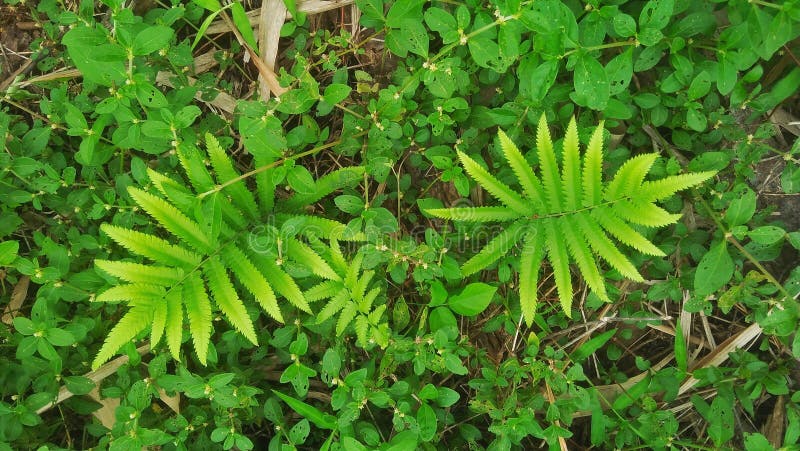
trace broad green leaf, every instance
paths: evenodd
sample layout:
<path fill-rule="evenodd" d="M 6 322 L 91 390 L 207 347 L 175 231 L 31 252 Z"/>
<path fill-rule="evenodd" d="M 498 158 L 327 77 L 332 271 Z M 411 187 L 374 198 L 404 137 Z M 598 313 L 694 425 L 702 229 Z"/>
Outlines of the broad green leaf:
<path fill-rule="evenodd" d="M 64 379 L 65 387 L 74 395 L 83 395 L 87 394 L 92 391 L 95 387 L 95 383 L 90 379 L 86 377 L 82 376 L 66 376 Z"/>
<path fill-rule="evenodd" d="M 694 286 L 696 296 L 706 296 L 715 292 L 729 282 L 733 274 L 734 268 L 734 263 L 727 249 L 727 241 L 721 240 L 712 246 L 699 262 L 695 273 Z"/>
<path fill-rule="evenodd" d="M 436 434 L 437 426 L 437 421 L 435 413 L 432 407 L 431 407 L 426 403 L 422 403 L 419 408 L 416 415 L 416 419 L 419 426 L 419 437 L 422 441 L 427 442 L 433 439 Z"/>
<path fill-rule="evenodd" d="M 464 288 L 459 294 L 451 296 L 448 300 L 448 304 L 453 311 L 459 314 L 467 316 L 474 316 L 484 311 L 491 301 L 497 289 L 497 287 L 482 283 L 471 283 Z"/>
<path fill-rule="evenodd" d="M 11 264 L 16 258 L 18 253 L 19 247 L 19 243 L 16 241 L 5 241 L 0 243 L 0 266 L 6 266 Z"/>
<path fill-rule="evenodd" d="M 746 188 L 742 194 L 731 201 L 725 214 L 724 219 L 726 223 L 729 227 L 733 227 L 747 223 L 752 217 L 755 212 L 756 206 L 756 193 L 749 188 Z"/>
<path fill-rule="evenodd" d="M 686 342 L 683 333 L 680 319 L 676 320 L 674 347 L 674 352 L 677 366 L 682 372 L 686 372 L 688 367 L 688 360 Z"/>
<path fill-rule="evenodd" d="M 785 230 L 776 226 L 762 226 L 748 232 L 748 236 L 755 242 L 762 245 L 771 245 L 782 239 L 786 234 Z"/>
<path fill-rule="evenodd" d="M 689 100 L 695 100 L 700 98 L 706 95 L 710 90 L 711 82 L 711 78 L 710 74 L 706 71 L 701 71 L 692 81 L 689 87 L 687 92 L 687 96 Z"/>
<path fill-rule="evenodd" d="M 353 88 L 344 84 L 340 84 L 334 83 L 326 87 L 324 91 L 323 97 L 326 102 L 332 105 L 337 104 L 347 98 Z"/>
<path fill-rule="evenodd" d="M 241 3 L 237 0 L 233 0 L 230 4 L 231 8 L 232 18 L 234 24 L 251 50 L 258 54 L 259 48 L 253 30 L 246 12 Z"/>
<path fill-rule="evenodd" d="M 574 70 L 574 84 L 575 92 L 573 98 L 576 102 L 592 109 L 602 111 L 607 105 L 610 95 L 610 85 L 608 77 L 604 68 L 594 56 L 587 55 L 579 59 Z"/>
<path fill-rule="evenodd" d="M 132 50 L 134 56 L 144 56 L 167 47 L 173 36 L 173 30 L 169 27 L 161 25 L 157 25 L 148 27 L 139 32 L 134 39 Z"/>

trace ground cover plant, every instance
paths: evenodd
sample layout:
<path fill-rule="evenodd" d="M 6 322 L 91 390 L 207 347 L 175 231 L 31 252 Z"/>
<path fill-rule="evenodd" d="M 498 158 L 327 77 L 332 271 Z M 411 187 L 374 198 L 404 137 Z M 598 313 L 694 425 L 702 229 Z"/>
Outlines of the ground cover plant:
<path fill-rule="evenodd" d="M 800 441 L 800 336 L 797 332 L 800 289 L 800 106 L 800 2 L 748 0 L 237 1 L 4 0 L 0 13 L 0 449 L 632 449 L 797 449 Z"/>

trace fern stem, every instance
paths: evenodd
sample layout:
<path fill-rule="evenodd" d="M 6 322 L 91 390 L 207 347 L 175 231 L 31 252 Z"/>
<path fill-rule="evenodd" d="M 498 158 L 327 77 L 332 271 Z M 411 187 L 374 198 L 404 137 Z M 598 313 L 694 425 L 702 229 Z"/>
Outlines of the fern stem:
<path fill-rule="evenodd" d="M 269 164 L 254 169 L 217 186 L 211 190 L 205 192 L 198 195 L 198 199 L 202 199 L 208 196 L 221 191 L 226 188 L 245 179 L 274 168 L 281 165 L 290 160 L 295 160 L 318 153 L 323 150 L 333 147 L 342 143 L 342 138 L 316 147 L 289 157 L 283 158 Z M 366 135 L 368 131 L 363 131 L 352 136 L 356 138 Z"/>

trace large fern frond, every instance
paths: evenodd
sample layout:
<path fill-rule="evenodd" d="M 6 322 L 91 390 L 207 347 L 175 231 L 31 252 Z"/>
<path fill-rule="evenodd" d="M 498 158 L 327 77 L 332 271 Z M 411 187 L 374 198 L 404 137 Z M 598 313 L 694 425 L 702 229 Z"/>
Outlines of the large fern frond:
<path fill-rule="evenodd" d="M 567 315 L 571 314 L 573 289 L 569 264 L 575 263 L 590 289 L 602 299 L 609 300 L 599 261 L 603 260 L 622 275 L 636 281 L 641 281 L 642 277 L 626 255 L 617 246 L 612 238 L 643 253 L 663 256 L 662 251 L 631 226 L 659 227 L 675 223 L 681 215 L 668 212 L 654 203 L 679 191 L 698 184 L 713 176 L 714 172 L 689 173 L 652 181 L 644 180 L 658 155 L 648 154 L 633 157 L 620 167 L 610 181 L 603 183 L 602 122 L 592 134 L 585 152 L 581 159 L 577 125 L 573 117 L 568 126 L 559 159 L 543 114 L 539 122 L 536 139 L 539 168 L 538 174 L 530 167 L 517 147 L 502 131 L 498 131 L 500 147 L 521 188 L 519 193 L 496 178 L 467 155 L 459 152 L 459 157 L 467 173 L 504 205 L 466 208 L 427 209 L 428 214 L 445 219 L 470 222 L 506 222 L 507 226 L 461 266 L 462 274 L 469 275 L 488 267 L 508 252 L 519 240 L 523 242 L 520 258 L 520 300 L 523 316 L 527 324 L 532 324 L 536 308 L 536 288 L 539 271 L 545 258 L 549 261 L 562 307 Z"/>
<path fill-rule="evenodd" d="M 346 226 L 336 221 L 299 214 L 305 206 L 343 186 L 351 185 L 361 179 L 365 168 L 342 168 L 321 179 L 311 197 L 296 197 L 278 213 L 274 211 L 274 185 L 268 187 L 261 182 L 272 182 L 271 170 L 260 169 L 257 179 L 257 195 L 248 189 L 247 181 L 215 137 L 206 134 L 206 156 L 195 145 L 181 143 L 177 150 L 180 164 L 189 181 L 189 185 L 148 168 L 148 175 L 155 188 L 152 193 L 132 186 L 128 190 L 134 202 L 168 233 L 163 237 L 106 224 L 100 227 L 111 239 L 130 251 L 151 260 L 153 265 L 97 259 L 96 268 L 125 282 L 98 294 L 95 300 L 107 302 L 127 302 L 134 307 L 113 330 L 93 364 L 102 364 L 126 341 L 149 327 L 153 347 L 165 339 L 173 358 L 179 359 L 185 320 L 199 361 L 205 365 L 213 331 L 212 316 L 217 309 L 234 328 L 254 344 L 259 343 L 255 326 L 247 311 L 248 300 L 253 300 L 273 319 L 283 323 L 285 317 L 278 299 L 280 295 L 300 311 L 313 313 L 297 283 L 281 266 L 284 258 L 309 267 L 314 277 L 338 280 L 341 276 L 304 239 L 318 244 L 320 239 L 364 240 L 363 234 L 345 235 Z M 267 231 L 265 243 L 251 241 L 259 227 Z M 296 233 L 287 236 L 282 226 L 291 224 L 297 226 Z M 206 157 L 213 171 L 205 166 Z"/>

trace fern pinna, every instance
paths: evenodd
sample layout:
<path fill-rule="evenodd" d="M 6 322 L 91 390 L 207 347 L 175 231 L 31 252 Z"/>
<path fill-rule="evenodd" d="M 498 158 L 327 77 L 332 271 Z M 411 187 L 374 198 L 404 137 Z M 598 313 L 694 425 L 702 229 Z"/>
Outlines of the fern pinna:
<path fill-rule="evenodd" d="M 499 140 L 503 154 L 522 188 L 521 193 L 512 189 L 463 152 L 458 152 L 459 158 L 468 174 L 503 205 L 499 206 L 429 209 L 427 213 L 437 217 L 457 221 L 482 222 L 507 222 L 508 226 L 462 266 L 462 273 L 466 276 L 485 268 L 506 254 L 518 243 L 522 242 L 519 275 L 519 293 L 522 313 L 527 324 L 531 325 L 536 311 L 538 275 L 545 257 L 551 265 L 561 304 L 565 313 L 570 317 L 573 293 L 569 264 L 574 261 L 589 287 L 603 300 L 609 300 L 597 260 L 598 256 L 624 276 L 635 281 L 643 281 L 642 276 L 610 237 L 648 255 L 663 256 L 663 252 L 630 225 L 659 227 L 675 223 L 681 215 L 669 213 L 654 203 L 677 192 L 698 184 L 713 176 L 715 172 L 688 173 L 651 181 L 644 178 L 659 155 L 652 153 L 635 156 L 623 164 L 609 182 L 604 183 L 602 177 L 603 151 L 603 123 L 594 130 L 581 163 L 577 127 L 574 118 L 569 123 L 564 140 L 559 164 L 546 121 L 542 115 L 537 132 L 538 177 L 515 144 L 500 130 Z"/>
<path fill-rule="evenodd" d="M 150 169 L 147 174 L 161 196 L 133 187 L 128 190 L 133 200 L 173 237 L 171 241 L 154 235 L 107 224 L 100 227 L 111 239 L 135 254 L 147 258 L 151 263 L 96 260 L 96 267 L 124 282 L 99 294 L 94 301 L 127 302 L 131 307 L 108 335 L 92 366 L 97 368 L 143 330 L 151 329 L 151 346 L 156 346 L 163 336 L 173 357 L 179 359 L 185 311 L 190 335 L 199 361 L 205 365 L 212 331 L 213 302 L 231 324 L 251 342 L 257 344 L 255 327 L 234 285 L 234 279 L 251 295 L 269 316 L 283 323 L 277 296 L 281 296 L 299 310 L 312 312 L 297 282 L 281 267 L 287 258 L 316 274 L 325 262 L 301 237 L 308 236 L 318 239 L 339 237 L 346 226 L 335 221 L 294 213 L 341 187 L 359 182 L 363 175 L 363 167 L 351 167 L 332 172 L 316 181 L 313 191 L 297 194 L 276 206 L 274 199 L 276 181 L 270 169 L 256 175 L 257 195 L 252 193 L 216 139 L 207 133 L 206 148 L 214 175 L 207 170 L 199 149 L 182 143 L 178 149 L 179 160 L 192 188 Z M 268 163 L 256 157 L 256 164 L 263 166 Z"/>

